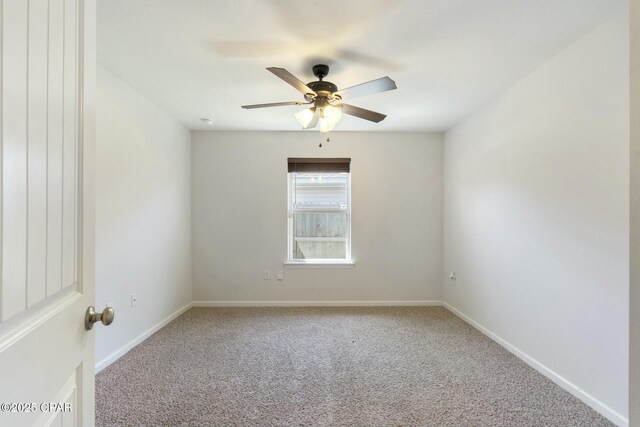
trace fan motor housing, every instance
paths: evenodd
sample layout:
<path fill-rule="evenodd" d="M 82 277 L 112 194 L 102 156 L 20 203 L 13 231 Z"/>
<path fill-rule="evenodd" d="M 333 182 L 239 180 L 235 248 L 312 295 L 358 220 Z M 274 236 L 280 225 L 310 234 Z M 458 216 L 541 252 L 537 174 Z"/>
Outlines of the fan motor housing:
<path fill-rule="evenodd" d="M 314 81 L 316 82 L 311 82 L 307 84 L 308 87 L 320 95 L 321 92 L 325 92 L 331 94 L 338 91 L 338 89 L 336 85 L 330 82 L 326 81 Z"/>
<path fill-rule="evenodd" d="M 310 94 L 305 95 L 305 99 L 311 102 L 312 100 L 319 101 L 329 101 L 342 98 L 338 95 L 333 94 L 338 91 L 338 87 L 334 84 L 327 81 L 323 81 L 323 78 L 327 76 L 329 72 L 329 66 L 324 64 L 317 64 L 312 67 L 313 74 L 318 78 L 318 81 L 308 83 L 307 86 L 315 92 L 318 96 L 313 96 Z"/>
<path fill-rule="evenodd" d="M 317 64 L 312 67 L 313 74 L 320 80 L 321 80 L 329 74 L 329 66 L 325 64 Z"/>

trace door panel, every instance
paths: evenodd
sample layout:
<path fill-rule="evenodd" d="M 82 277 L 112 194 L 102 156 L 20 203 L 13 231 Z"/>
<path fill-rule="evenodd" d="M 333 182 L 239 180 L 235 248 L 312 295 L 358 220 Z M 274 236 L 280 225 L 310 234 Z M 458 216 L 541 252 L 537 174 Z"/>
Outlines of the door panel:
<path fill-rule="evenodd" d="M 29 48 L 28 65 L 28 107 L 27 126 L 28 144 L 27 148 L 28 188 L 27 208 L 28 212 L 27 257 L 29 261 L 27 265 L 27 305 L 32 306 L 46 298 L 46 282 L 47 194 L 47 122 L 39 119 L 47 116 L 47 87 L 48 12 L 47 0 L 30 1 L 32 6 L 29 15 L 29 29 L 28 44 Z"/>
<path fill-rule="evenodd" d="M 63 108 L 63 102 L 64 82 L 63 78 L 64 64 L 64 7 L 63 0 L 49 0 L 49 6 L 48 88 L 48 125 L 47 148 L 48 157 L 47 166 L 47 192 L 48 196 L 47 209 L 48 224 L 47 229 L 47 267 L 46 294 L 49 297 L 62 290 L 62 215 L 63 211 L 62 198 L 63 152 L 63 125 L 64 121 Z"/>
<path fill-rule="evenodd" d="M 77 116 L 78 112 L 77 105 L 77 62 L 78 50 L 76 36 L 78 29 L 77 0 L 65 0 L 64 8 L 63 61 L 63 113 L 62 180 L 62 243 L 61 247 L 62 253 L 61 279 L 63 288 L 75 285 L 76 254 L 75 250 L 76 232 L 76 200 L 77 196 L 76 185 L 76 146 L 78 127 Z"/>
<path fill-rule="evenodd" d="M 0 409 L 0 426 L 90 426 L 94 424 L 94 331 L 87 332 L 84 327 L 85 310 L 94 300 L 94 120 L 93 96 L 95 84 L 95 0 L 0 0 L 0 93 L 2 101 L 0 105 L 0 273 L 0 404 L 14 404 Z"/>
<path fill-rule="evenodd" d="M 69 292 L 62 298 L 58 298 L 44 314 L 48 320 L 27 325 L 25 330 L 14 338 L 14 342 L 6 349 L 0 353 L 0 375 L 3 385 L 0 389 L 0 403 L 10 403 L 35 404 L 35 410 L 29 413 L 13 412 L 0 412 L 0 425 L 13 426 L 33 426 L 40 417 L 66 413 L 61 411 L 42 411 L 41 404 L 51 402 L 60 403 L 59 396 L 71 376 L 83 368 L 83 347 L 88 344 L 89 335 L 83 328 L 83 310 L 84 300 L 83 295 L 77 292 Z M 82 415 L 82 399 L 71 409 L 71 414 Z M 61 347 L 60 342 L 68 343 Z M 7 388 L 5 384 L 13 384 Z"/>
<path fill-rule="evenodd" d="M 79 421 L 76 416 L 72 411 L 66 409 L 75 407 L 77 403 L 76 401 L 77 393 L 79 389 L 78 376 L 76 372 L 74 372 L 61 389 L 56 396 L 54 400 L 62 405 L 62 411 L 57 411 L 43 412 L 40 417 L 34 425 L 37 427 L 41 426 L 46 427 L 52 426 L 69 427 L 75 427 L 80 425 Z M 45 406 L 45 408 L 52 409 L 49 407 Z"/>
<path fill-rule="evenodd" d="M 27 212 L 27 147 L 26 143 L 27 133 L 27 28 L 28 5 L 27 1 L 3 0 L 2 21 L 3 32 L 2 38 L 2 185 L 2 307 L 0 318 L 5 320 L 26 308 L 26 290 Z"/>
<path fill-rule="evenodd" d="M 76 283 L 77 255 L 76 249 L 77 229 L 77 144 L 79 128 L 78 123 L 78 51 L 77 34 L 80 27 L 77 0 L 6 0 L 3 4 L 3 135 L 3 254 L 2 319 L 5 320 Z"/>

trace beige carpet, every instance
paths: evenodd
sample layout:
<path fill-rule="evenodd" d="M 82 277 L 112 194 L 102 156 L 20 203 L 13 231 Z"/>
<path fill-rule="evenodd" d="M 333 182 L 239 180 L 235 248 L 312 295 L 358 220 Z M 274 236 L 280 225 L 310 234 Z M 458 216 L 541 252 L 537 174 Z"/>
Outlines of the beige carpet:
<path fill-rule="evenodd" d="M 98 426 L 511 426 L 612 426 L 607 420 L 445 309 L 438 307 L 379 308 L 193 308 L 96 376 L 96 413 Z"/>

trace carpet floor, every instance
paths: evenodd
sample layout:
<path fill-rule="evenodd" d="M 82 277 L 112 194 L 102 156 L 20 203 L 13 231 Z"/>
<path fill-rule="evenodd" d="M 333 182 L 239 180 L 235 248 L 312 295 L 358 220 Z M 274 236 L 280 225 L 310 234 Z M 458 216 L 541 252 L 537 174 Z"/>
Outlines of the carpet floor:
<path fill-rule="evenodd" d="M 136 347 L 96 376 L 96 426 L 487 426 L 580 426 L 614 426 L 608 420 L 442 307 L 345 308 L 193 308 Z"/>

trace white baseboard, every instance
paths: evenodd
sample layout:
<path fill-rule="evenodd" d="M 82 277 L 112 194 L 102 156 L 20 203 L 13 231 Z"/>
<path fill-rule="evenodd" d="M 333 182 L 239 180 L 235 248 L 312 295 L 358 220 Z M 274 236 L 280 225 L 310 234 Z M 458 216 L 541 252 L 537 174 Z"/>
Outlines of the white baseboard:
<path fill-rule="evenodd" d="M 96 374 L 117 360 L 134 347 L 141 343 L 150 336 L 162 328 L 182 314 L 192 307 L 194 303 L 190 303 L 176 311 L 158 323 L 135 338 L 114 352 L 96 363 L 95 368 Z"/>
<path fill-rule="evenodd" d="M 628 427 L 629 423 L 628 419 L 623 416 L 563 377 L 528 355 L 508 342 L 489 330 L 446 302 L 442 302 L 442 305 L 454 314 L 496 342 L 539 372 L 570 393 L 604 416 L 619 427 Z"/>
<path fill-rule="evenodd" d="M 193 301 L 193 307 L 350 307 L 356 307 L 360 306 L 364 307 L 377 306 L 442 306 L 442 301 Z"/>

